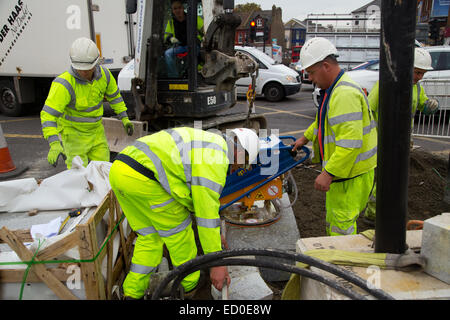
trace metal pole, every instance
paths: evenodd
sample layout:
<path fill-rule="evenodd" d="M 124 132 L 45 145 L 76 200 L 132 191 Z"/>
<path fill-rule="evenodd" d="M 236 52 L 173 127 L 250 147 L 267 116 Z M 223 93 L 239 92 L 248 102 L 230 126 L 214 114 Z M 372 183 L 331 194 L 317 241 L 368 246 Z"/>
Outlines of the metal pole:
<path fill-rule="evenodd" d="M 382 0 L 381 18 L 379 105 L 378 142 L 377 187 L 375 252 L 402 253 L 406 252 L 406 232 L 410 143 L 411 127 L 412 82 L 414 53 L 414 47 L 417 1 Z"/>

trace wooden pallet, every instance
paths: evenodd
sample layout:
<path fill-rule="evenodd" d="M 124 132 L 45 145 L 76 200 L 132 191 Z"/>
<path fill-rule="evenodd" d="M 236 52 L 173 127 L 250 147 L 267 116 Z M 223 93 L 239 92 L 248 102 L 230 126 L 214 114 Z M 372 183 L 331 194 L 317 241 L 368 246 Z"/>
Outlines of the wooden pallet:
<path fill-rule="evenodd" d="M 25 282 L 44 282 L 60 299 L 69 300 L 74 300 L 78 299 L 65 284 L 71 274 L 66 271 L 72 265 L 80 266 L 81 276 L 84 283 L 86 299 L 91 300 L 113 299 L 113 285 L 120 285 L 129 269 L 131 258 L 132 246 L 135 235 L 133 231 L 127 238 L 121 221 L 124 217 L 114 193 L 110 191 L 86 223 L 77 225 L 75 230 L 65 237 L 42 250 L 34 258 L 34 253 L 27 248 L 23 243 L 33 241 L 29 230 L 10 230 L 5 227 L 0 229 L 0 243 L 6 243 L 17 255 L 23 262 L 33 261 L 48 261 L 56 259 L 71 248 L 78 247 L 80 260 L 67 263 L 59 263 L 58 267 L 46 268 L 51 264 L 32 264 Z M 0 282 L 22 282 L 26 269 L 0 270 Z M 108 221 L 108 230 L 99 247 L 96 230 L 97 226 L 106 214 Z M 117 258 L 113 266 L 113 240 L 119 232 L 120 242 Z M 105 280 L 101 271 L 103 260 L 107 258 L 107 275 Z"/>

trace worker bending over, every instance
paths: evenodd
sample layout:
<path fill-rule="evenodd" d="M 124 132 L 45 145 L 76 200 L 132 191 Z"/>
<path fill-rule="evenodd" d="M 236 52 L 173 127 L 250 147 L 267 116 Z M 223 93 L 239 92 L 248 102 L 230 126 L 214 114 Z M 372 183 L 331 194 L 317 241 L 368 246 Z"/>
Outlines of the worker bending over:
<path fill-rule="evenodd" d="M 55 166 L 60 154 L 66 159 L 66 165 L 70 170 L 74 156 L 80 156 L 86 167 L 89 160 L 110 161 L 110 152 L 102 123 L 103 109 L 103 101 L 105 97 L 113 110 L 121 120 L 128 135 L 133 135 L 133 126 L 127 115 L 127 109 L 115 80 L 111 73 L 106 67 L 98 65 L 100 53 L 95 43 L 87 38 L 79 38 L 73 42 L 70 51 L 71 68 L 54 79 L 44 106 L 40 114 L 44 138 L 48 140 L 50 147 L 48 155 L 48 162 Z M 61 135 L 62 144 L 58 135 Z"/>
<path fill-rule="evenodd" d="M 414 117 L 417 109 L 425 115 L 431 115 L 438 111 L 439 107 L 439 103 L 437 100 L 428 98 L 423 88 L 419 82 L 428 70 L 433 70 L 431 63 L 432 63 L 432 58 L 428 51 L 422 48 L 415 48 L 413 78 L 411 115 L 412 119 L 411 126 L 413 129 Z M 374 224 L 376 217 L 376 184 L 374 184 L 367 207 L 364 213 L 364 220 L 370 224 Z M 376 121 L 378 121 L 379 95 L 379 82 L 378 80 L 370 92 L 368 97 L 370 106 Z M 412 139 L 411 141 L 411 148 L 412 146 Z"/>
<path fill-rule="evenodd" d="M 220 135 L 192 128 L 182 127 L 162 131 L 137 139 L 134 144 L 125 148 L 117 157 L 111 167 L 109 177 L 111 186 L 131 227 L 137 234 L 131 268 L 123 284 L 124 298 L 139 299 L 144 296 L 154 273 L 163 258 L 163 244 L 168 248 L 172 264 L 176 267 L 196 257 L 197 248 L 192 227 L 191 212 L 194 213 L 200 242 L 204 255 L 222 250 L 219 209 L 220 205 L 219 199 L 226 180 L 229 164 L 242 155 L 243 150 L 253 149 L 260 143 L 257 135 L 249 129 L 233 129 L 226 140 Z M 225 265 L 210 268 L 210 282 L 220 291 L 225 280 L 230 284 L 230 278 Z M 181 283 L 186 294 L 193 295 L 199 282 L 201 272 L 197 271 L 185 277 Z M 257 157 L 257 153 L 252 153 L 249 164 Z"/>
<path fill-rule="evenodd" d="M 314 121 L 301 138 L 297 139 L 293 147 L 293 151 L 312 141 L 313 146 L 312 163 L 322 163 L 322 171 L 315 180 L 314 188 L 326 193 L 326 230 L 328 235 L 343 235 L 356 234 L 357 230 L 356 220 L 365 207 L 373 184 L 374 176 L 374 169 L 377 163 L 377 135 L 376 126 L 366 96 L 362 90 L 340 67 L 336 59 L 338 51 L 328 39 L 318 37 L 307 40 L 300 53 L 300 62 L 314 84 L 322 89 L 319 99 L 320 104 Z"/>

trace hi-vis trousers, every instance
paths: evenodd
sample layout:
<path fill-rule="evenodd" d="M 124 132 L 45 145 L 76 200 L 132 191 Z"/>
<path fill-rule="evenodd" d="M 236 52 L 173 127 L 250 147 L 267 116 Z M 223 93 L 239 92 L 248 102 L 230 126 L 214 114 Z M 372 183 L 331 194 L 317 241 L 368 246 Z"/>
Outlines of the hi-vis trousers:
<path fill-rule="evenodd" d="M 124 295 L 137 299 L 143 296 L 148 287 L 151 274 L 155 272 L 162 259 L 163 253 L 163 244 L 165 244 L 169 252 L 172 263 L 175 267 L 195 258 L 197 254 L 197 249 L 189 211 L 162 188 L 159 183 L 144 176 L 120 161 L 114 161 L 111 167 L 109 175 L 110 184 L 131 227 L 138 235 L 136 241 L 130 270 L 123 284 Z M 183 278 L 182 284 L 186 292 L 196 287 L 201 273 L 197 271 Z"/>
<path fill-rule="evenodd" d="M 357 225 L 356 221 L 360 214 L 366 206 L 372 189 L 374 178 L 374 168 L 372 170 L 354 178 L 339 182 L 332 183 L 329 190 L 326 195 L 326 228 L 328 236 L 356 234 L 357 232 Z"/>

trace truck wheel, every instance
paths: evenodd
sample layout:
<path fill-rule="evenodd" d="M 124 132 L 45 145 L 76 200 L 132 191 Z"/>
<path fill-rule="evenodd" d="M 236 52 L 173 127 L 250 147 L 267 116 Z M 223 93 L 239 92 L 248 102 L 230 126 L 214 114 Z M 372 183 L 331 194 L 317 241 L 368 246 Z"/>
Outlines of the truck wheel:
<path fill-rule="evenodd" d="M 267 84 L 264 90 L 264 96 L 268 101 L 272 102 L 276 102 L 281 101 L 284 97 L 285 95 L 283 87 L 280 84 L 276 83 L 270 83 L 268 84 Z"/>
<path fill-rule="evenodd" d="M 0 81 L 0 112 L 4 114 L 4 115 L 16 117 L 21 115 L 23 108 L 22 104 L 19 103 L 12 81 Z"/>

